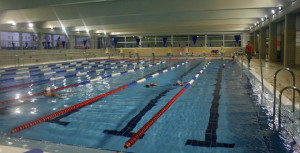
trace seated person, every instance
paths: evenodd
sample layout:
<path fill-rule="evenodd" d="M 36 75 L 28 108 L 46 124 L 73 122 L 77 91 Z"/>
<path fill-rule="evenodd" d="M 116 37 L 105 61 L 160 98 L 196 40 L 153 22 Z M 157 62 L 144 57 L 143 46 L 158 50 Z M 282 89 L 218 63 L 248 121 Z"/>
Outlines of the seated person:
<path fill-rule="evenodd" d="M 152 87 L 156 87 L 157 86 L 157 82 L 156 84 L 154 80 L 153 82 L 151 82 L 150 84 L 146 84 L 143 86 L 147 88 Z"/>
<path fill-rule="evenodd" d="M 44 96 L 49 97 L 62 97 L 62 95 L 58 95 L 58 94 L 52 92 L 50 87 L 46 87 L 44 90 Z"/>

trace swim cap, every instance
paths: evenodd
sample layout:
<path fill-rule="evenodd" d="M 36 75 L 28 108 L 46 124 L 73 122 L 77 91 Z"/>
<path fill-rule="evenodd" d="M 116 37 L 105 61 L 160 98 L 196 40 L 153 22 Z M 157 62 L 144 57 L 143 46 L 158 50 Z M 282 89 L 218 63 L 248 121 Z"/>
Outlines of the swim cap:
<path fill-rule="evenodd" d="M 232 58 L 235 58 L 235 56 L 232 56 Z"/>
<path fill-rule="evenodd" d="M 181 84 L 181 81 L 179 80 L 178 79 L 176 83 Z"/>
<path fill-rule="evenodd" d="M 51 90 L 51 88 L 50 87 L 46 87 L 45 90 L 46 92 L 50 92 Z"/>

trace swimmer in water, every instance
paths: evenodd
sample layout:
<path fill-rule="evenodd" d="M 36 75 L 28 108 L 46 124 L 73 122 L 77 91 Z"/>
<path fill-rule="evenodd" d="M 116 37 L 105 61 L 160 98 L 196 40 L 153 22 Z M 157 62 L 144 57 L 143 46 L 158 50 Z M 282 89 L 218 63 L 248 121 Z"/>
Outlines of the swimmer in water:
<path fill-rule="evenodd" d="M 50 87 L 46 87 L 44 90 L 44 96 L 49 97 L 62 97 L 62 95 L 59 95 L 53 92 L 52 92 Z"/>
<path fill-rule="evenodd" d="M 236 56 L 232 56 L 231 62 L 236 62 L 238 60 L 234 57 Z"/>
<path fill-rule="evenodd" d="M 144 87 L 149 88 L 150 87 L 154 87 L 158 86 L 156 82 L 154 81 L 149 84 L 145 84 Z"/>
<path fill-rule="evenodd" d="M 187 84 L 186 82 L 182 82 L 179 80 L 178 79 L 174 85 L 177 86 L 183 86 Z"/>
<path fill-rule="evenodd" d="M 226 66 L 227 65 L 223 64 L 223 68 L 226 68 Z"/>

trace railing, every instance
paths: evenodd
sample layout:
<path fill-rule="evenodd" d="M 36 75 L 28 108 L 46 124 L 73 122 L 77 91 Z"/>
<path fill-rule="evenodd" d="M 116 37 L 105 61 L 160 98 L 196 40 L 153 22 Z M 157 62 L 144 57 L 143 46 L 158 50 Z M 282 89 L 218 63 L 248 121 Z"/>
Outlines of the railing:
<path fill-rule="evenodd" d="M 277 76 L 280 71 L 284 70 L 289 71 L 293 78 L 293 85 L 295 88 L 295 76 L 293 71 L 289 68 L 282 68 L 284 69 L 280 69 L 275 72 L 274 79 L 274 90 L 273 94 L 274 92 L 274 96 L 273 111 L 273 121 L 275 121 L 275 117 L 276 105 L 276 88 Z M 292 110 L 294 113 L 295 109 L 295 90 L 293 90 L 293 110 Z"/>
<path fill-rule="evenodd" d="M 279 106 L 278 110 L 279 108 L 278 113 L 278 125 L 282 124 L 281 123 L 281 100 L 283 92 L 288 89 L 293 89 L 294 92 L 296 90 L 300 96 L 300 91 L 297 87 L 293 86 L 289 86 L 284 88 L 280 91 L 279 98 Z M 293 102 L 293 109 L 295 109 L 295 105 Z M 295 99 L 295 95 L 293 95 L 293 99 Z M 273 115 L 275 120 L 275 113 Z"/>

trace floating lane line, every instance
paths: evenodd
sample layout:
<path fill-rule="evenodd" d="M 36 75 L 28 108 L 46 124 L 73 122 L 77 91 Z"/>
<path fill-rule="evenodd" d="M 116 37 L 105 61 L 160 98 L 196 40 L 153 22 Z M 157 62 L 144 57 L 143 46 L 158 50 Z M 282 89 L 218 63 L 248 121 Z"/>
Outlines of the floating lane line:
<path fill-rule="evenodd" d="M 8 72 L 19 71 L 26 70 L 39 69 L 44 68 L 57 66 L 68 65 L 72 63 L 73 64 L 85 63 L 90 62 L 95 62 L 92 60 L 88 60 L 90 61 L 83 60 L 85 61 L 79 61 L 75 62 L 77 61 L 71 62 L 55 63 L 48 64 L 36 66 L 31 66 L 19 68 L 15 68 L 11 69 L 11 68 L 6 69 L 2 69 L 1 68 L 0 73 Z"/>
<path fill-rule="evenodd" d="M 55 67 L 51 67 L 39 69 L 33 70 L 24 71 L 20 71 L 9 73 L 0 74 L 0 76 L 16 75 L 23 74 L 31 74 L 37 72 L 41 72 L 45 71 L 61 69 L 73 68 L 75 67 L 86 66 L 88 67 L 84 67 L 85 69 L 89 68 L 93 68 L 92 64 L 93 65 L 97 65 L 101 64 L 106 65 L 114 65 L 116 63 L 116 64 L 128 62 L 130 61 L 122 61 L 108 64 L 103 64 L 107 62 L 103 61 L 101 62 L 92 62 L 80 64 L 70 65 L 59 66 Z M 64 72 L 65 71 L 61 70 L 60 72 Z M 33 74 L 36 75 L 40 75 L 38 74 Z M 98 66 L 93 66 L 96 67 Z M 88 64 L 89 66 L 87 66 Z M 5 80 L 4 78 L 3 80 Z"/>
<path fill-rule="evenodd" d="M 146 131 L 156 122 L 159 117 L 163 115 L 172 104 L 188 89 L 199 76 L 199 75 L 203 73 L 203 72 L 208 66 L 212 61 L 212 59 L 210 62 L 206 64 L 200 72 L 184 87 L 166 104 L 163 108 L 148 121 L 140 130 L 136 133 L 125 143 L 124 148 L 128 148 L 135 144 L 138 140 L 139 138 L 143 136 Z"/>
<path fill-rule="evenodd" d="M 85 101 L 69 107 L 59 111 L 46 116 L 33 121 L 17 127 L 13 129 L 9 132 L 14 133 L 27 129 L 40 123 L 44 122 L 61 115 L 76 109 L 79 109 L 85 106 L 93 103 L 97 101 L 102 98 L 106 97 L 114 93 L 127 88 L 136 84 L 138 84 L 138 81 L 140 80 L 144 80 L 144 78 L 142 78 L 127 85 L 125 85 L 116 89 L 113 90 L 106 93 Z M 176 68 L 189 62 L 187 61 L 180 64 L 175 66 Z M 149 75 L 148 79 L 155 76 L 152 76 L 157 73 L 155 72 L 153 73 L 155 74 Z M 157 74 L 163 74 L 163 72 L 161 71 Z"/>
<path fill-rule="evenodd" d="M 98 81 L 102 79 L 108 78 L 120 75 L 130 72 L 133 72 L 138 70 L 141 68 L 135 68 L 137 69 L 133 69 L 129 71 L 125 71 L 105 76 L 100 76 L 94 79 L 89 80 L 73 84 L 65 86 L 64 86 L 51 90 L 52 92 L 60 90 L 71 87 L 85 84 L 92 82 Z M 0 106 L 6 104 L 11 103 L 15 101 L 24 99 L 44 94 L 44 92 L 40 92 L 38 93 L 34 93 L 36 94 L 29 95 L 22 97 L 17 98 L 4 101 L 0 102 Z M 156 66 L 162 64 L 164 64 L 168 61 L 163 61 L 165 62 L 160 62 L 146 66 L 144 67 L 151 67 Z M 59 79 L 61 79 L 60 77 Z"/>
<path fill-rule="evenodd" d="M 48 82 L 61 79 L 69 78 L 79 76 L 81 75 L 80 71 L 78 76 L 78 73 L 73 74 L 60 77 L 55 78 L 51 78 L 42 80 L 40 80 L 32 82 L 25 83 L 11 86 L 4 87 L 0 88 L 0 90 L 2 90 L 14 88 L 28 85 L 42 83 Z M 123 67 L 127 67 L 131 65 L 134 65 L 132 64 L 125 64 L 127 65 L 118 66 L 107 68 L 95 70 L 89 71 L 85 73 L 89 74 L 103 71 L 110 70 L 111 70 Z M 144 61 L 146 62 L 139 62 L 139 64 L 141 64 L 149 61 Z M 49 74 L 48 72 L 47 76 Z M 7 81 L 9 81 L 8 79 Z"/>
<path fill-rule="evenodd" d="M 23 76 L 18 76 L 11 78 L 0 79 L 0 82 L 9 81 L 25 79 L 34 77 L 39 76 L 43 76 L 55 74 L 66 72 L 77 71 L 77 70 L 88 69 L 99 67 L 104 67 L 108 65 L 113 65 L 126 63 L 123 61 L 114 63 L 106 64 L 101 64 L 99 63 L 84 67 L 71 66 L 73 67 L 69 69 L 62 70 L 51 72 L 42 73 L 34 74 Z M 73 68 L 74 67 L 76 68 Z"/>

